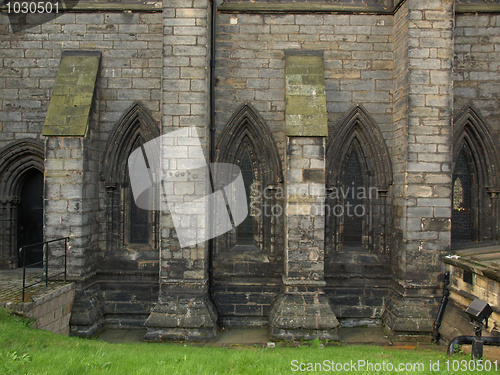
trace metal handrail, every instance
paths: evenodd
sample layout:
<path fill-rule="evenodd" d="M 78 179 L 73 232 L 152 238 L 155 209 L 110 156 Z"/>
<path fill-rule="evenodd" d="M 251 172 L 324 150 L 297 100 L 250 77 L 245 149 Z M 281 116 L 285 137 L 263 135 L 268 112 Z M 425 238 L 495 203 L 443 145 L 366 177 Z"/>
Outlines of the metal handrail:
<path fill-rule="evenodd" d="M 41 283 L 42 283 L 44 280 L 47 288 L 49 280 L 61 275 L 64 275 L 64 281 L 67 281 L 67 254 L 69 237 L 63 237 L 56 239 L 23 246 L 19 248 L 19 252 L 22 254 L 23 260 L 23 280 L 22 299 L 23 303 L 25 299 L 25 290 L 28 288 Z M 44 246 L 46 251 L 44 251 L 44 260 L 32 264 L 29 266 L 35 266 L 41 264 L 45 266 L 45 277 L 40 280 L 32 284 L 26 285 L 26 253 L 25 249 L 31 247 L 40 246 L 40 245 Z M 64 258 L 64 271 L 54 274 L 49 277 L 48 272 L 48 262 L 60 258 Z M 49 258 L 49 244 L 54 242 L 58 242 L 60 241 L 64 241 L 64 255 Z"/>

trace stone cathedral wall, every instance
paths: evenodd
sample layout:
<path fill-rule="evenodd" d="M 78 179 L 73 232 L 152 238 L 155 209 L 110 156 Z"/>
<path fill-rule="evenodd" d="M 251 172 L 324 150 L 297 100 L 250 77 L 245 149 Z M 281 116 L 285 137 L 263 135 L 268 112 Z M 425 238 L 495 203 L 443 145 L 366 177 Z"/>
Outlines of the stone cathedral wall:
<path fill-rule="evenodd" d="M 79 156 L 70 141 L 51 146 L 46 150 L 52 159 L 49 168 L 60 167 L 69 171 L 79 162 L 71 159 L 85 157 L 92 171 L 93 188 L 86 182 L 93 209 L 83 211 L 67 200 L 78 180 L 62 180 L 60 187 L 62 193 L 47 191 L 46 222 L 53 227 L 45 235 L 52 238 L 68 235 L 79 237 L 72 240 L 75 246 L 82 244 L 91 236 L 96 237 L 92 245 L 92 255 L 70 259 L 69 266 L 86 271 L 81 275 L 90 278 L 77 286 L 74 319 L 87 320 L 89 314 L 97 305 L 100 312 L 89 319 L 97 319 L 104 314 L 109 318 L 107 323 L 120 325 L 144 323 L 152 303 L 157 298 L 158 282 L 158 251 L 143 251 L 131 249 L 106 249 L 106 202 L 105 183 L 100 179 L 107 142 L 122 117 L 135 102 L 140 102 L 148 109 L 159 127 L 160 119 L 163 32 L 162 27 L 162 13 L 153 7 L 138 10 L 112 9 L 97 12 L 91 4 L 77 11 L 64 13 L 51 21 L 14 33 L 9 30 L 7 17 L 1 17 L 2 34 L 0 35 L 2 50 L 0 77 L 0 148 L 20 139 L 31 138 L 44 143 L 46 139 L 41 134 L 60 61 L 62 51 L 73 50 L 100 51 L 102 57 L 96 85 L 93 122 L 91 129 L 93 141 L 89 151 Z M 65 228 L 83 215 L 95 227 L 69 234 Z M 97 267 L 101 274 L 97 277 L 95 273 Z"/>
<path fill-rule="evenodd" d="M 499 87 L 500 77 L 500 16 L 496 14 L 486 14 L 457 14 L 455 21 L 454 38 L 455 50 L 454 73 L 454 113 L 457 117 L 465 106 L 472 106 L 480 115 L 495 136 L 496 142 L 500 145 L 500 110 L 499 99 L 500 91 Z"/>
<path fill-rule="evenodd" d="M 12 140 L 23 138 L 41 138 L 41 133 L 62 50 L 98 50 L 102 52 L 102 60 L 97 86 L 99 99 L 98 106 L 100 139 L 105 144 L 114 126 L 134 101 L 142 101 L 152 113 L 156 120 L 160 121 L 160 89 L 162 42 L 162 12 L 151 13 L 145 12 L 95 12 L 89 9 L 88 13 L 80 12 L 65 13 L 54 20 L 17 33 L 8 32 L 8 17 L 1 18 L 3 32 L 1 36 L 2 55 L 1 88 L 2 113 L 0 139 L 2 147 Z"/>
<path fill-rule="evenodd" d="M 409 0 L 400 2 L 392 15 L 377 1 L 366 2 L 376 9 L 368 14 L 359 11 L 325 12 L 240 12 L 221 7 L 215 17 L 215 142 L 219 140 L 241 106 L 249 105 L 269 129 L 285 175 L 281 188 L 294 177 L 286 172 L 291 161 L 286 124 L 286 54 L 294 50 L 323 56 L 328 137 L 304 140 L 302 145 L 325 145 L 342 131 L 346 116 L 357 107 L 378 130 L 389 154 L 392 186 L 388 186 L 387 247 L 383 257 L 365 265 L 361 259 L 344 254 L 345 264 L 338 262 L 324 275 L 330 304 L 339 319 L 376 319 L 404 331 L 429 331 L 440 295 L 440 275 L 444 269 L 440 259 L 450 250 L 452 143 L 451 117 L 458 118 L 464 108 L 472 108 L 492 134 L 496 144 L 500 143 L 500 16 L 496 13 L 469 13 L 447 0 Z M 210 19 L 208 0 L 176 0 L 141 4 L 136 1 L 96 6 L 97 2 L 81 2 L 81 6 L 47 22 L 12 34 L 7 17 L 0 17 L 0 149 L 23 138 L 35 140 L 46 146 L 47 171 L 69 171 L 74 180 L 57 180 L 45 191 L 47 237 L 74 235 L 74 256 L 69 262 L 77 282 L 74 320 L 81 334 L 91 334 L 106 322 L 113 325 L 143 325 L 162 287 L 165 301 L 169 298 L 170 279 L 188 280 L 205 289 L 208 249 L 179 249 L 169 215 L 163 215 L 158 225 L 158 247 L 124 246 L 124 229 L 118 222 L 110 226 L 111 217 L 122 217 L 126 211 L 125 198 L 109 212 L 110 196 L 121 196 L 102 176 L 108 143 L 126 112 L 138 102 L 149 112 L 159 135 L 177 127 L 196 125 L 201 132 L 202 146 L 208 146 Z M 80 140 L 48 141 L 41 134 L 63 51 L 100 51 L 101 57 L 85 154 L 80 152 Z M 237 261 L 241 269 L 250 270 L 262 279 L 242 286 L 229 265 L 215 262 L 217 276 L 224 280 L 215 291 L 220 303 L 235 316 L 253 323 L 266 322 L 282 285 L 282 263 L 262 265 L 244 256 Z M 286 258 L 285 234 L 279 234 L 277 263 Z M 72 198 L 73 191 L 87 201 L 83 209 Z M 307 233 L 309 222 L 303 221 L 292 228 Z M 314 148 L 318 159 L 324 158 L 324 147 Z M 283 223 L 282 227 L 289 229 L 294 223 Z M 295 160 L 297 165 L 311 161 Z"/>
<path fill-rule="evenodd" d="M 233 114 L 242 104 L 249 103 L 258 111 L 270 129 L 279 151 L 282 163 L 286 163 L 285 110 L 285 52 L 298 50 L 304 52 L 319 51 L 323 54 L 329 137 L 335 137 L 343 118 L 353 107 L 360 105 L 367 111 L 381 131 L 388 146 L 392 145 L 393 129 L 393 72 L 394 68 L 393 19 L 392 15 L 302 14 L 234 14 L 218 13 L 217 18 L 216 51 L 216 115 L 217 133 L 220 134 Z M 388 284 L 380 271 L 374 271 L 382 280 L 371 281 L 373 288 L 366 288 L 367 281 L 361 276 L 363 265 L 357 269 L 344 272 L 354 274 L 347 278 L 336 273 L 324 275 L 330 283 L 327 289 L 334 310 L 339 318 L 380 317 Z M 221 300 L 235 298 L 227 287 L 228 293 L 220 292 Z M 300 228 L 305 231 L 310 230 L 305 222 Z M 269 292 L 270 283 L 265 291 Z"/>

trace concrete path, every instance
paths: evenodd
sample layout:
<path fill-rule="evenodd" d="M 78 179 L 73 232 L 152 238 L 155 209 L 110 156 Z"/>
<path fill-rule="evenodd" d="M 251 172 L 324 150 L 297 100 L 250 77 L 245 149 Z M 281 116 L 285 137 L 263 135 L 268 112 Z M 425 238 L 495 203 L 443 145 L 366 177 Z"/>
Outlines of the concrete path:
<path fill-rule="evenodd" d="M 216 339 L 212 342 L 202 344 L 205 346 L 225 346 L 240 345 L 244 346 L 261 345 L 266 345 L 270 340 L 268 327 L 251 327 L 249 328 L 236 328 L 224 329 L 219 332 Z M 340 328 L 339 333 L 342 342 L 348 344 L 363 344 L 392 345 L 390 338 L 386 336 L 383 327 L 370 327 L 366 328 Z M 140 328 L 135 329 L 105 329 L 96 339 L 110 342 L 141 342 L 147 330 Z"/>
<path fill-rule="evenodd" d="M 339 328 L 339 335 L 343 345 L 372 345 L 387 346 L 396 349 L 405 349 L 410 350 L 427 349 L 436 350 L 446 353 L 447 345 L 436 345 L 430 342 L 430 338 L 425 337 L 424 339 L 406 341 L 394 340 L 386 334 L 383 327 L 354 327 L 344 328 Z M 266 327 L 258 327 L 256 328 L 233 328 L 220 331 L 215 341 L 196 345 L 207 346 L 225 347 L 232 346 L 265 346 L 270 342 L 269 337 L 269 329 Z M 95 339 L 113 343 L 134 343 L 144 342 L 143 339 L 146 332 L 146 328 L 137 328 L 133 329 L 106 329 Z M 484 356 L 492 361 L 497 360 L 500 362 L 500 347 L 484 347 Z M 465 345 L 461 348 L 465 353 L 470 354 L 470 345 Z"/>

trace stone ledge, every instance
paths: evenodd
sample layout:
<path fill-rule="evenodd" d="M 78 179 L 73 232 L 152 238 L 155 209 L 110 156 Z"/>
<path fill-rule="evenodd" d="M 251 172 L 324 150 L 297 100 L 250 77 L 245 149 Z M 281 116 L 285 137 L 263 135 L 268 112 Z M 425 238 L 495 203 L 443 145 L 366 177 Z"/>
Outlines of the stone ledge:
<path fill-rule="evenodd" d="M 458 13 L 500 13 L 500 4 L 456 4 L 455 7 L 455 12 Z"/>
<path fill-rule="evenodd" d="M 283 275 L 282 279 L 285 286 L 309 287 L 325 287 L 327 283 L 323 280 L 298 279 L 288 278 Z"/>
<path fill-rule="evenodd" d="M 444 257 L 443 262 L 446 264 L 470 271 L 480 276 L 483 276 L 491 280 L 500 281 L 500 250 L 498 246 L 490 246 L 486 247 L 478 248 L 473 247 L 464 249 L 457 250 L 454 255 Z"/>
<path fill-rule="evenodd" d="M 162 12 L 163 10 L 161 2 L 151 2 L 143 4 L 141 3 L 120 3 L 102 2 L 80 1 L 78 3 L 65 1 L 65 6 L 60 8 L 60 12 L 102 12 L 106 11 L 111 12 Z M 0 7 L 0 12 L 6 12 L 8 8 L 4 5 Z"/>
<path fill-rule="evenodd" d="M 227 2 L 218 7 L 217 10 L 224 13 L 290 13 L 294 14 L 299 13 L 334 13 L 391 15 L 395 14 L 404 0 L 390 8 L 386 8 L 381 5 L 373 4 L 358 5 L 346 4 L 335 4 L 307 2 L 295 3 L 267 3 L 245 2 Z M 461 4 L 459 3 L 455 5 L 455 13 L 500 13 L 500 4 Z"/>
<path fill-rule="evenodd" d="M 330 4 L 309 2 L 297 3 L 267 3 L 245 2 L 228 2 L 230 3 L 225 3 L 218 7 L 218 11 L 229 13 L 353 13 L 376 14 L 393 14 L 393 8 L 385 8 L 381 5 L 372 4 L 368 5 L 336 4 Z"/>

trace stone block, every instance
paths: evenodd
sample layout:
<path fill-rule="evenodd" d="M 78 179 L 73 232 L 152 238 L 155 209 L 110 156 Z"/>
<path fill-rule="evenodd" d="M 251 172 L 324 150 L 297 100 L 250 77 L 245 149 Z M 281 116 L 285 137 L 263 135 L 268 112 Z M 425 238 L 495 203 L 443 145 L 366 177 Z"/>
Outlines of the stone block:
<path fill-rule="evenodd" d="M 432 163 L 426 162 L 428 163 L 420 162 L 410 162 L 407 167 L 409 172 L 437 172 L 441 171 L 441 164 L 439 163 Z"/>
<path fill-rule="evenodd" d="M 300 25 L 322 25 L 324 21 L 323 20 L 323 16 L 321 15 L 296 15 L 295 18 L 295 24 Z"/>
<path fill-rule="evenodd" d="M 324 183 L 325 179 L 325 174 L 324 170 L 316 169 L 304 169 L 303 172 L 303 181 L 305 182 L 309 182 Z"/>
<path fill-rule="evenodd" d="M 432 207 L 408 207 L 407 210 L 407 216 L 410 217 L 432 217 L 433 215 L 433 211 Z"/>
<path fill-rule="evenodd" d="M 451 229 L 451 222 L 450 218 L 422 218 L 422 229 L 426 231 L 450 231 Z"/>
<path fill-rule="evenodd" d="M 303 180 L 302 173 L 303 173 L 302 169 L 290 169 L 288 170 L 287 171 L 287 181 L 292 182 L 303 182 Z"/>
<path fill-rule="evenodd" d="M 324 156 L 324 147 L 321 145 L 305 145 L 303 148 L 303 156 L 306 158 L 323 158 Z"/>
<path fill-rule="evenodd" d="M 450 207 L 451 205 L 451 199 L 437 198 L 418 198 L 417 201 L 417 205 L 421 207 L 429 206 L 436 207 Z"/>

